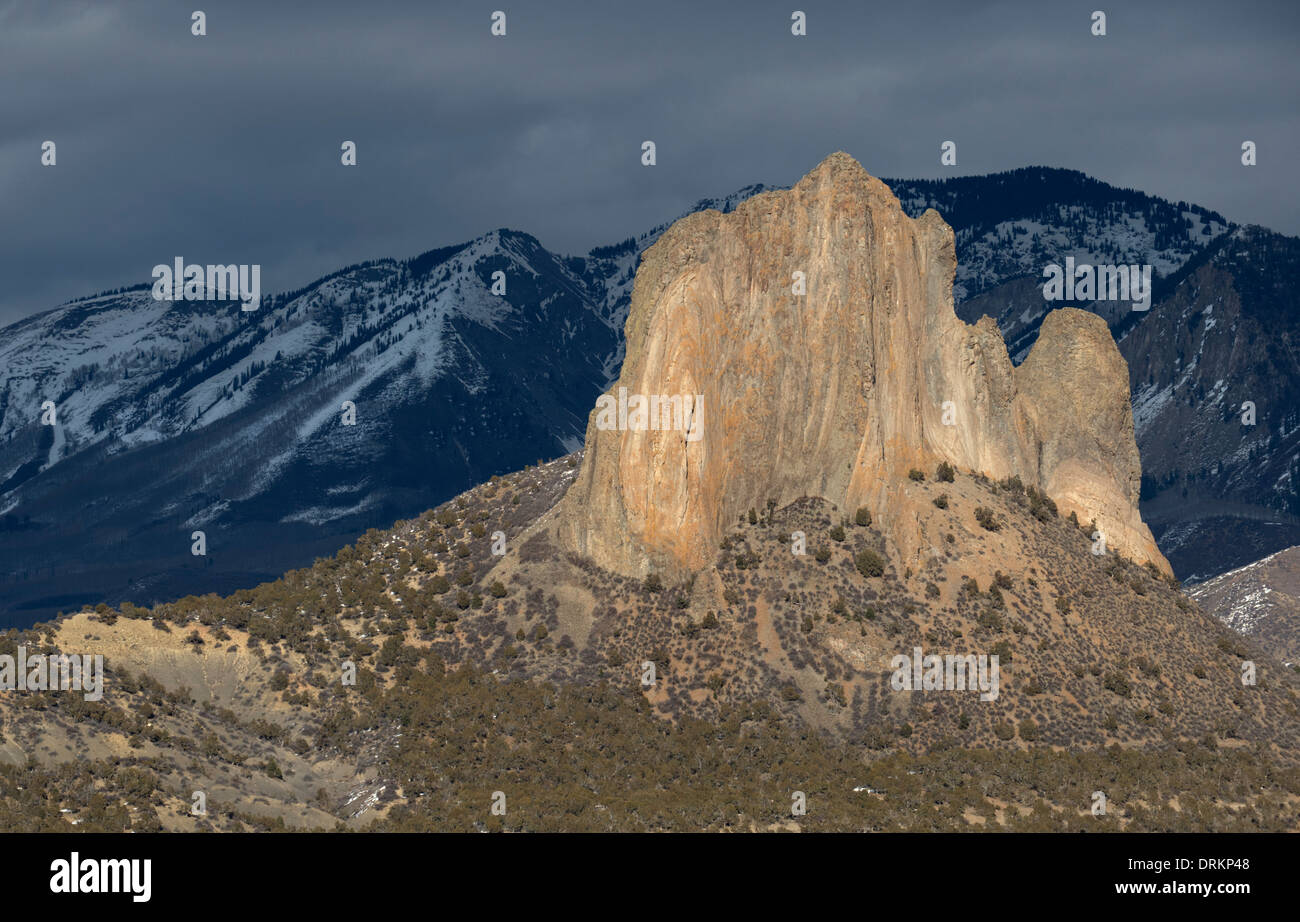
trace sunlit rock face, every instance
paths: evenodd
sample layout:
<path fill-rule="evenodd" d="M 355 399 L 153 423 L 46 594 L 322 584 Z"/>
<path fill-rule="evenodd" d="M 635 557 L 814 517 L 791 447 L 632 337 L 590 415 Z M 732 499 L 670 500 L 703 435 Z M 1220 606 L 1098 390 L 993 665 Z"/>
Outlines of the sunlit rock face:
<path fill-rule="evenodd" d="M 626 327 L 627 351 L 620 378 L 590 417 L 582 471 L 556 513 L 561 541 L 601 566 L 634 577 L 654 571 L 681 577 L 714 562 L 724 530 L 750 509 L 810 496 L 824 496 L 848 515 L 865 506 L 904 560 L 922 562 L 940 540 L 923 534 L 906 488 L 909 469 L 933 475 L 939 461 L 999 479 L 1013 475 L 1040 488 L 1085 525 L 1094 521 L 1110 550 L 1169 569 L 1137 511 L 1140 469 L 1129 399 L 1127 369 L 1102 318 L 1067 308 L 1049 314 L 1036 345 L 1022 366 L 1014 367 L 992 319 L 968 326 L 953 313 L 952 284 L 956 264 L 952 231 L 934 210 L 910 220 L 891 191 L 846 154 L 836 152 L 789 190 L 756 195 L 727 214 L 707 210 L 679 220 L 643 255 Z M 690 396 L 689 412 L 678 413 L 664 398 Z M 656 397 L 654 419 L 637 405 Z"/>

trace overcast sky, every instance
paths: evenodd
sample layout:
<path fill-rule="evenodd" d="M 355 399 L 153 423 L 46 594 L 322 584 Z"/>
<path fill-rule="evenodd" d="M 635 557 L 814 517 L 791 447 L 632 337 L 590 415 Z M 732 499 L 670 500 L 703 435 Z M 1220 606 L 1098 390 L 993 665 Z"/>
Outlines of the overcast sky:
<path fill-rule="evenodd" d="M 1300 5 L 1295 2 L 1040 3 L 868 2 L 652 0 L 648 2 L 310 0 L 306 2 L 0 2 L 0 324 L 96 291 L 149 280 L 152 265 L 173 261 L 260 263 L 264 293 L 296 288 L 342 265 L 384 256 L 407 257 L 505 226 L 527 231 L 553 250 L 576 254 L 623 239 L 680 213 L 701 197 L 721 195 L 753 182 L 791 184 L 833 150 L 848 150 L 874 175 L 906 178 L 987 173 L 1034 164 L 1074 168 L 1111 183 L 1216 209 L 1231 220 L 1300 235 L 1296 172 Z M 941 167 L 938 148 L 945 139 L 958 144 L 958 166 Z M 807 37 L 792 37 L 789 18 L 796 7 L 807 13 Z M 1241 141 L 1258 143 L 1258 167 L 1240 165 Z M 358 144 L 358 167 L 339 164 L 344 139 Z M 1091 11 L 1107 10 L 1107 36 L 1091 35 Z M 658 166 L 640 165 L 641 142 L 656 141 Z M 507 36 L 489 35 L 491 13 L 507 12 Z M 194 8 L 207 12 L 207 37 L 190 34 Z M 57 166 L 39 165 L 44 140 L 57 143 Z"/>

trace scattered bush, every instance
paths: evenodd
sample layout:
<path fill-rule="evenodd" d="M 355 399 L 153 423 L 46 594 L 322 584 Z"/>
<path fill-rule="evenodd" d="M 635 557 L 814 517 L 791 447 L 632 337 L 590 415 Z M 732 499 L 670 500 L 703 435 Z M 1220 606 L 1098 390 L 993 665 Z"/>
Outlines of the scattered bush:
<path fill-rule="evenodd" d="M 1126 677 L 1122 674 L 1116 671 L 1112 671 L 1104 676 L 1103 681 L 1103 687 L 1121 697 L 1127 698 L 1131 696 L 1131 687 Z"/>
<path fill-rule="evenodd" d="M 870 549 L 864 549 L 855 556 L 855 564 L 860 573 L 865 577 L 870 578 L 880 577 L 884 574 L 885 566 L 885 560 L 876 552 Z"/>
<path fill-rule="evenodd" d="M 1031 486 L 1026 490 L 1030 503 L 1029 507 L 1031 514 L 1040 521 L 1047 521 L 1058 516 L 1058 510 L 1055 502 Z"/>

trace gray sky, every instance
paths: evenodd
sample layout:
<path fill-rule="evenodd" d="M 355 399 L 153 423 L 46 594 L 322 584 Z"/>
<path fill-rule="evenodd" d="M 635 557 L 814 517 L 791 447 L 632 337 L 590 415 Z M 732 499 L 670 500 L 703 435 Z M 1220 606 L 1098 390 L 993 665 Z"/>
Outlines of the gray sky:
<path fill-rule="evenodd" d="M 1295 174 L 1300 4 L 1293 2 L 924 2 L 769 2 L 497 0 L 482 2 L 144 2 L 0 1 L 0 324 L 106 288 L 148 281 L 152 265 L 173 260 L 261 263 L 264 293 L 294 288 L 343 265 L 384 256 L 406 257 L 505 225 L 532 233 L 553 250 L 577 254 L 645 230 L 707 196 L 725 194 L 751 182 L 792 183 L 834 149 L 848 150 L 874 175 L 908 177 L 975 174 L 1035 165 L 1075 168 L 1111 183 L 1216 209 L 1232 220 L 1300 234 Z M 939 144 L 957 141 L 958 167 L 939 166 Z M 338 162 L 343 139 L 358 143 L 358 167 Z M 1259 166 L 1240 165 L 1241 141 L 1257 142 Z M 190 11 L 206 11 L 208 36 L 191 36 Z M 1107 11 L 1107 37 L 1090 35 L 1090 13 Z M 40 144 L 56 141 L 58 166 L 40 166 Z M 658 166 L 640 166 L 640 144 L 656 141 Z M 807 12 L 808 36 L 791 36 L 790 13 Z M 507 12 L 507 36 L 489 35 L 490 15 Z"/>

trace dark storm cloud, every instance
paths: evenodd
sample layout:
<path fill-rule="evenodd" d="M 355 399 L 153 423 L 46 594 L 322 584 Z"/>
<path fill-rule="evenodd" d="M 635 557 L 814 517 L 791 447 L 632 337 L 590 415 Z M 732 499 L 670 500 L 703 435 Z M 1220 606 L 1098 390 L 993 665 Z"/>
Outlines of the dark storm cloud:
<path fill-rule="evenodd" d="M 0 0 L 0 236 L 0 323 L 97 290 L 149 280 L 150 267 L 179 255 L 195 261 L 261 263 L 264 291 L 291 289 L 344 264 L 384 256 L 405 257 L 504 225 L 532 232 L 550 248 L 574 254 L 631 235 L 679 213 L 701 197 L 724 194 L 752 182 L 791 183 L 834 149 L 848 150 L 876 175 L 914 177 L 991 172 L 1035 163 L 1079 169 L 1106 181 L 1217 209 L 1230 219 L 1300 233 L 1292 160 L 1300 139 L 1295 116 L 1298 18 L 1295 4 L 922 3 L 756 3 L 384 2 L 5 3 Z M 1106 38 L 1089 34 L 1090 12 L 1100 6 L 1109 14 Z M 940 141 L 958 142 L 958 168 L 939 167 Z M 640 143 L 650 138 L 659 146 L 657 167 L 639 165 Z M 339 165 L 341 141 L 357 141 L 359 167 Z M 793 7 L 808 13 L 808 37 L 789 34 Z M 508 13 L 507 37 L 488 35 L 492 10 Z M 1259 166 L 1240 166 L 1240 143 L 1259 144 Z M 58 166 L 39 166 L 40 143 L 58 143 Z M 208 36 L 190 35 L 190 11 L 207 12 Z"/>

